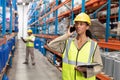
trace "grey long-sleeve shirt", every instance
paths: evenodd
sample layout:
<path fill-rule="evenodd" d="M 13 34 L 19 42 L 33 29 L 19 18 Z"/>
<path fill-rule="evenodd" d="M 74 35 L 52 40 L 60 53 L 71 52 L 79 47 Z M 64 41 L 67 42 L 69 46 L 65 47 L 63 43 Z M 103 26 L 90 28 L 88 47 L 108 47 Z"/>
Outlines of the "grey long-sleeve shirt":
<path fill-rule="evenodd" d="M 54 50 L 60 52 L 58 53 L 63 53 L 65 46 L 65 41 L 69 38 L 68 34 L 65 34 L 51 41 L 48 45 L 48 47 Z M 95 53 L 93 57 L 93 62 L 96 63 L 101 64 L 99 66 L 95 66 L 92 70 L 87 70 L 94 73 L 91 74 L 99 74 L 97 73 L 101 72 L 103 66 L 100 54 L 99 47 L 98 45 L 95 52 Z M 78 47 L 77 40 L 75 38 L 75 44 L 78 49 Z"/>

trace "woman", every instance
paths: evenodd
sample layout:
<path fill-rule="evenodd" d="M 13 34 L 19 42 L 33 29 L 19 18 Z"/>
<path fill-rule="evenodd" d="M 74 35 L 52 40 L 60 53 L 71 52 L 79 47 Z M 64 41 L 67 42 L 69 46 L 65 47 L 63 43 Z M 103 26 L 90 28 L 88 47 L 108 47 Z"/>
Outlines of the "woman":
<path fill-rule="evenodd" d="M 48 44 L 48 47 L 57 51 L 63 53 L 63 55 L 62 60 L 63 58 L 62 67 L 62 80 L 96 80 L 95 75 L 101 71 L 102 67 L 102 63 L 100 55 L 99 48 L 97 45 L 97 43 L 90 39 L 92 37 L 88 34 L 89 30 L 88 30 L 91 24 L 90 17 L 85 13 L 81 13 L 77 15 L 74 20 L 75 23 L 74 28 L 75 26 L 75 30 L 77 34 L 78 35 L 74 38 L 70 38 L 70 37 L 73 33 L 74 32 L 70 32 L 70 28 L 67 33 L 62 36 L 59 37 L 52 41 Z M 93 67 L 78 67 L 79 65 L 92 64 L 93 63 L 95 63 L 100 64 Z"/>

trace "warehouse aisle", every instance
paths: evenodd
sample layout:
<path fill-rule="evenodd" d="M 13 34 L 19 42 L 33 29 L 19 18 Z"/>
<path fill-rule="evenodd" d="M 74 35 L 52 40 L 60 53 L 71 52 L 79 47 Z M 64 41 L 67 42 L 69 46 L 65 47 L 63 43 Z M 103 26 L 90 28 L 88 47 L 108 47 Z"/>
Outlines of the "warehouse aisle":
<path fill-rule="evenodd" d="M 15 55 L 13 59 L 13 64 L 12 68 L 8 71 L 9 80 L 61 80 L 61 72 L 54 66 L 49 62 L 48 61 L 46 57 L 42 56 L 38 50 L 35 50 L 35 58 L 36 64 L 34 67 L 30 62 L 29 65 L 23 64 L 25 57 L 25 46 L 23 42 L 22 41 L 18 41 L 18 44 L 17 49 Z"/>

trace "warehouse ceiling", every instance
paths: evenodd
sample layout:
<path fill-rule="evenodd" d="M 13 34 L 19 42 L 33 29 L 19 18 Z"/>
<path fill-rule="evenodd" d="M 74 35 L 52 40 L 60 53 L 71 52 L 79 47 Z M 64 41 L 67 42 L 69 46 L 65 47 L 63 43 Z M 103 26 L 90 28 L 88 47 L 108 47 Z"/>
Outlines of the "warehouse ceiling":
<path fill-rule="evenodd" d="M 32 0 L 17 0 L 18 3 L 28 3 L 34 1 Z"/>
<path fill-rule="evenodd" d="M 24 2 L 25 4 L 26 5 L 27 5 L 34 0 L 17 0 L 17 5 L 23 5 Z"/>

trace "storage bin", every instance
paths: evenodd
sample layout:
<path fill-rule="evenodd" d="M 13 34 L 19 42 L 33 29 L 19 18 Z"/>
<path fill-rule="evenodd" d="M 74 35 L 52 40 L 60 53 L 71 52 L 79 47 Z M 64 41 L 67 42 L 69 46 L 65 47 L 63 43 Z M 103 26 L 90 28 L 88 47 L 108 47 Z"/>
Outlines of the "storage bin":
<path fill-rule="evenodd" d="M 40 45 L 40 38 L 35 38 L 34 45 L 35 48 L 38 49 L 39 49 Z"/>
<path fill-rule="evenodd" d="M 10 51 L 10 47 L 9 49 L 8 43 L 7 43 L 3 45 L 3 67 L 5 67 L 6 63 L 8 60 L 9 55 Z"/>
<path fill-rule="evenodd" d="M 46 55 L 46 51 L 44 47 L 45 43 L 46 43 L 45 39 L 41 38 L 40 41 L 40 46 L 39 51 L 45 56 Z"/>
<path fill-rule="evenodd" d="M 114 65 L 113 72 L 114 70 L 113 75 L 114 80 L 120 80 L 120 53 L 117 53 L 117 56 L 114 61 Z"/>
<path fill-rule="evenodd" d="M 9 79 L 6 74 L 4 74 L 2 80 L 9 80 Z"/>
<path fill-rule="evenodd" d="M 3 49 L 1 45 L 0 48 L 0 74 L 3 68 Z"/>

